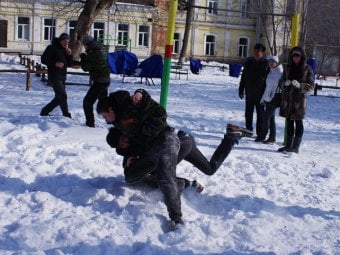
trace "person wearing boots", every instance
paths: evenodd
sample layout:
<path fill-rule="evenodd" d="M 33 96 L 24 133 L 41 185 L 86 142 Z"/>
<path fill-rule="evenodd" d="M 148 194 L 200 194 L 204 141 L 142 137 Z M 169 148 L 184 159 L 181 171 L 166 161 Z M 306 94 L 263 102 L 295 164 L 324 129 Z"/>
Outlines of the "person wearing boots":
<path fill-rule="evenodd" d="M 108 88 L 110 84 L 110 72 L 106 60 L 106 58 L 103 54 L 102 49 L 102 45 L 98 42 L 90 35 L 86 35 L 82 41 L 86 51 L 87 52 L 80 55 L 80 61 L 82 69 L 89 72 L 92 83 L 86 95 L 83 100 L 83 107 L 85 115 L 86 121 L 86 126 L 91 127 L 95 127 L 95 120 L 93 110 L 93 106 L 96 100 L 108 95 Z"/>
<path fill-rule="evenodd" d="M 281 80 L 283 81 L 282 101 L 280 109 L 280 116 L 285 117 L 287 125 L 287 136 L 286 145 L 278 149 L 279 152 L 293 152 L 298 153 L 300 145 L 304 132 L 303 119 L 305 115 L 306 107 L 306 92 L 314 89 L 313 71 L 306 63 L 306 55 L 304 50 L 301 47 L 297 46 L 291 49 L 289 56 L 287 69 L 283 73 Z"/>
<path fill-rule="evenodd" d="M 257 137 L 255 141 L 260 141 L 259 139 L 261 134 L 264 112 L 263 105 L 260 104 L 260 101 L 265 89 L 265 84 L 267 73 L 269 72 L 268 61 L 265 59 L 264 54 L 266 49 L 264 45 L 257 43 L 254 48 L 254 56 L 249 58 L 245 61 L 244 66 L 241 77 L 239 88 L 239 96 L 242 100 L 245 94 L 245 117 L 246 129 L 253 131 L 253 118 L 254 108 L 256 108 L 256 112 L 257 116 L 256 121 L 256 133 Z"/>
<path fill-rule="evenodd" d="M 68 46 L 70 38 L 67 33 L 62 33 L 58 38 L 54 38 L 51 45 L 46 48 L 41 57 L 41 62 L 46 65 L 48 69 L 48 80 L 52 85 L 55 95 L 53 99 L 42 109 L 40 115 L 43 116 L 48 116 L 50 112 L 54 110 L 58 106 L 60 106 L 63 116 L 71 118 L 71 114 L 69 112 L 67 100 L 67 95 L 65 85 L 66 78 L 67 72 L 67 67 L 73 65 L 72 54 L 71 50 Z"/>
<path fill-rule="evenodd" d="M 259 140 L 266 144 L 271 144 L 275 142 L 276 138 L 275 110 L 277 106 L 275 105 L 276 103 L 272 101 L 274 98 L 276 92 L 277 94 L 279 87 L 279 81 L 282 75 L 283 71 L 282 66 L 278 63 L 279 61 L 277 56 L 270 56 L 268 59 L 270 70 L 266 78 L 266 87 L 263 95 L 261 99 L 260 103 L 264 105 L 264 120 L 262 128 L 262 132 L 259 138 Z M 268 132 L 269 129 L 269 136 L 267 140 L 265 140 Z"/>

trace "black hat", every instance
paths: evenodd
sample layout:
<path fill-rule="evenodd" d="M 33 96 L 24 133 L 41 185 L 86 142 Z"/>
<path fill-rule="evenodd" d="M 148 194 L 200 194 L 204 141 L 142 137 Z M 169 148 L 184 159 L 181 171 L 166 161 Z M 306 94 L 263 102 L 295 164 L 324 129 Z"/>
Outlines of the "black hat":
<path fill-rule="evenodd" d="M 113 148 L 117 148 L 118 147 L 119 139 L 121 135 L 121 133 L 118 129 L 114 128 L 111 128 L 110 127 L 109 132 L 106 137 L 106 140 L 109 145 Z"/>
<path fill-rule="evenodd" d="M 82 42 L 84 45 L 88 45 L 95 40 L 94 39 L 93 37 L 89 35 L 85 35 L 82 41 Z"/>
<path fill-rule="evenodd" d="M 259 43 L 255 44 L 254 48 L 255 50 L 259 50 L 263 52 L 265 52 L 266 48 L 263 44 Z"/>
<path fill-rule="evenodd" d="M 61 41 L 66 39 L 69 40 L 70 40 L 70 36 L 66 33 L 62 33 L 59 37 L 60 42 Z"/>

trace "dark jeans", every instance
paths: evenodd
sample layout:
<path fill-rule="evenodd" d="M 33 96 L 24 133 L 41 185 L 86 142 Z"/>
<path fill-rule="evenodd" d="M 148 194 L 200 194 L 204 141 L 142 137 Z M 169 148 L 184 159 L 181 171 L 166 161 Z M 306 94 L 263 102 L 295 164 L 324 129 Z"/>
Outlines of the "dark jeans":
<path fill-rule="evenodd" d="M 286 119 L 287 123 L 287 136 L 294 137 L 294 134 L 296 138 L 297 137 L 302 138 L 304 131 L 303 120 L 294 120 Z M 295 127 L 294 125 L 295 123 Z"/>
<path fill-rule="evenodd" d="M 59 105 L 64 116 L 68 116 L 69 114 L 68 106 L 67 101 L 67 95 L 65 87 L 65 81 L 59 80 L 53 80 L 55 81 L 50 81 L 52 85 L 53 89 L 55 93 L 55 97 L 41 110 L 41 114 L 43 115 L 47 115 L 52 111 Z"/>
<path fill-rule="evenodd" d="M 180 221 L 182 217 L 181 207 L 180 192 L 178 189 L 176 175 L 177 158 L 180 146 L 178 136 L 172 131 L 167 131 L 164 136 L 164 140 L 153 146 L 150 150 L 145 153 L 145 157 L 153 157 L 155 161 L 155 176 L 159 187 L 163 194 L 165 203 L 171 220 Z"/>
<path fill-rule="evenodd" d="M 265 103 L 264 119 L 262 127 L 262 132 L 261 136 L 264 140 L 269 130 L 269 137 L 270 139 L 275 141 L 276 137 L 276 132 L 275 113 L 275 109 L 277 108 L 269 103 Z"/>
<path fill-rule="evenodd" d="M 108 94 L 108 88 L 110 83 L 102 83 L 94 82 L 88 91 L 83 101 L 83 107 L 86 119 L 86 124 L 94 126 L 95 121 L 94 116 L 93 110 L 93 106 L 96 100 L 107 96 Z"/>
<path fill-rule="evenodd" d="M 254 109 L 256 109 L 257 118 L 256 121 L 256 135 L 259 136 L 261 135 L 262 127 L 264 119 L 264 109 L 263 105 L 260 104 L 260 100 L 256 98 L 250 96 L 246 96 L 245 105 L 245 116 L 246 128 L 249 130 L 253 130 L 253 117 Z"/>

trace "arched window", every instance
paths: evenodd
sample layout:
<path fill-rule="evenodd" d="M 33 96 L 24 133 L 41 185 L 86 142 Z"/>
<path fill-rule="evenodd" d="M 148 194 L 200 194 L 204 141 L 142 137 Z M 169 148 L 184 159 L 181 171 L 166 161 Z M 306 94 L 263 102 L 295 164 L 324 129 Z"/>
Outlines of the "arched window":
<path fill-rule="evenodd" d="M 246 37 L 241 37 L 239 38 L 238 47 L 238 56 L 241 57 L 248 57 L 249 43 L 249 39 Z"/>
<path fill-rule="evenodd" d="M 213 35 L 208 35 L 206 36 L 205 45 L 205 55 L 211 56 L 215 55 L 216 39 L 217 38 Z"/>

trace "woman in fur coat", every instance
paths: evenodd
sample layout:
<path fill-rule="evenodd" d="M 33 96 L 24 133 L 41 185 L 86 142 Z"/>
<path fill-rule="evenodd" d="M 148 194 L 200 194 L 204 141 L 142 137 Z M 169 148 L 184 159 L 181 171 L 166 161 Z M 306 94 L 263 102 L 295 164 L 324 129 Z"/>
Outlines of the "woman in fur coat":
<path fill-rule="evenodd" d="M 306 109 L 306 92 L 312 90 L 314 87 L 313 73 L 311 67 L 306 64 L 306 55 L 304 50 L 301 47 L 297 46 L 291 49 L 289 56 L 288 65 L 282 76 L 281 80 L 283 84 L 282 100 L 280 108 L 280 116 L 285 117 L 288 131 L 287 136 L 286 145 L 278 149 L 279 152 L 293 152 L 298 153 L 304 130 L 303 121 Z"/>

